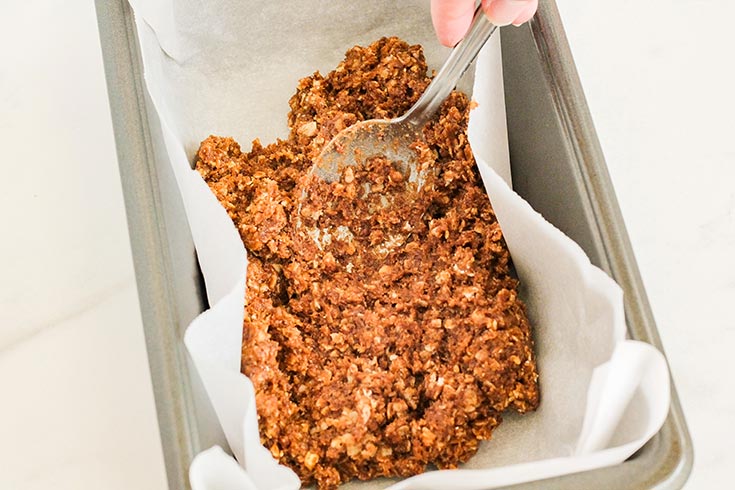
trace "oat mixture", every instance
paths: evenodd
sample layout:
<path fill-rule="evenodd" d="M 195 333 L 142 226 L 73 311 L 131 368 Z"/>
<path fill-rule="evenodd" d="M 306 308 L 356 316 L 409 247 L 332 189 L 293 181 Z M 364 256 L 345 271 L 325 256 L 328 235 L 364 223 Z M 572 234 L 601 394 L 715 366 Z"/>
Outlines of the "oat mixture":
<path fill-rule="evenodd" d="M 305 484 L 316 483 L 321 490 L 330 489 L 353 478 L 368 479 L 380 476 L 410 476 L 432 467 L 452 468 L 468 460 L 499 423 L 506 408 L 522 413 L 537 408 L 539 396 L 530 327 L 510 269 L 510 257 L 499 226 L 479 176 L 466 135 L 470 102 L 464 94 L 453 92 L 434 121 L 425 128 L 426 146 L 421 149 L 434 163 L 435 171 L 420 190 L 379 217 L 347 212 L 362 195 L 350 170 L 338 182 L 326 184 L 297 215 L 299 200 L 312 160 L 335 133 L 359 120 L 398 117 L 412 105 L 430 81 L 421 48 L 394 38 L 384 38 L 367 47 L 353 47 L 336 69 L 325 77 L 318 73 L 302 80 L 290 101 L 289 138 L 264 147 L 256 140 L 248 154 L 231 138 L 211 136 L 202 142 L 195 165 L 233 220 L 249 253 L 241 370 L 254 382 L 262 442 L 280 462 L 294 469 Z M 325 216 L 330 219 L 345 219 L 355 237 L 322 249 L 303 231 Z M 363 176 L 378 186 L 401 185 L 402 177 L 391 162 L 376 157 Z M 386 241 L 385 228 L 397 227 L 403 231 L 400 246 L 374 254 L 375 245 Z"/>

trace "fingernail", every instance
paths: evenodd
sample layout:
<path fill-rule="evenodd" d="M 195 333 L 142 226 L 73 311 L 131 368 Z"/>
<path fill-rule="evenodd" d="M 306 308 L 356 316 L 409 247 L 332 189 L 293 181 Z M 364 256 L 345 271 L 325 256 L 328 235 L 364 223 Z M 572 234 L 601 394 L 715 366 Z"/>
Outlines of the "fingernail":
<path fill-rule="evenodd" d="M 503 2 L 493 1 L 491 0 L 486 7 L 485 11 L 490 21 L 500 27 L 509 25 L 515 21 L 528 4 L 528 0 L 507 0 Z"/>
<path fill-rule="evenodd" d="M 513 26 L 519 26 L 529 21 L 534 15 L 536 11 L 538 4 L 537 0 L 534 0 L 527 2 L 525 7 L 521 11 L 513 22 Z"/>

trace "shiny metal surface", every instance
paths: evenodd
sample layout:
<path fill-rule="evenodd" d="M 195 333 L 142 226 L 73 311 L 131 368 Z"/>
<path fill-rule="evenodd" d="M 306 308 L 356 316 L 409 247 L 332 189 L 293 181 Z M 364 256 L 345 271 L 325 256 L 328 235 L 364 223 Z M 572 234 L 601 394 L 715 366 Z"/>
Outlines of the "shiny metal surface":
<path fill-rule="evenodd" d="M 184 328 L 197 313 L 207 307 L 195 253 L 174 180 L 163 164 L 165 159 L 154 109 L 144 90 L 138 45 L 130 8 L 125 0 L 96 0 L 96 5 L 130 230 L 153 385 L 170 489 L 188 488 L 188 465 L 196 451 L 209 446 L 201 429 L 208 408 L 194 405 L 193 394 L 198 387 L 181 341 Z M 550 221 L 578 242 L 594 263 L 610 274 L 624 288 L 626 318 L 630 337 L 650 343 L 663 350 L 630 244 L 556 7 L 552 1 L 542 1 L 536 19 L 522 28 L 501 28 L 508 125 L 514 188 Z M 661 431 L 629 460 L 618 466 L 516 486 L 527 489 L 677 489 L 683 486 L 691 470 L 693 455 L 692 444 L 674 386 L 670 414 Z"/>

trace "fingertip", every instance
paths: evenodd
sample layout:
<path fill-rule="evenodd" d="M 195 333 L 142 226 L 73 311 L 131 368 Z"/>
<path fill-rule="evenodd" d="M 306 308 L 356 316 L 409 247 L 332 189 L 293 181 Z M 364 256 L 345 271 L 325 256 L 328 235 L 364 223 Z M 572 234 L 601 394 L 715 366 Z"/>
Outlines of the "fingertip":
<path fill-rule="evenodd" d="M 452 29 L 452 27 L 444 24 L 435 22 L 434 26 L 437 37 L 440 43 L 444 46 L 448 47 L 452 47 L 456 45 L 461 38 L 461 34 L 457 33 L 456 29 Z"/>
<path fill-rule="evenodd" d="M 522 19 L 524 22 L 532 16 L 536 9 L 538 4 L 538 0 L 483 0 L 483 8 L 490 21 L 494 24 L 500 27 L 512 24 L 514 25 Z"/>
<path fill-rule="evenodd" d="M 515 26 L 519 26 L 525 23 L 531 19 L 535 14 L 538 7 L 538 0 L 533 0 L 529 2 L 529 3 L 516 18 L 512 24 Z"/>
<path fill-rule="evenodd" d="M 437 36 L 439 41 L 443 46 L 448 47 L 454 47 L 461 39 L 454 33 L 439 33 L 438 31 Z"/>
<path fill-rule="evenodd" d="M 445 46 L 452 47 L 456 45 L 465 35 L 471 23 L 474 12 L 474 0 L 431 0 L 431 10 L 432 20 L 439 42 Z"/>

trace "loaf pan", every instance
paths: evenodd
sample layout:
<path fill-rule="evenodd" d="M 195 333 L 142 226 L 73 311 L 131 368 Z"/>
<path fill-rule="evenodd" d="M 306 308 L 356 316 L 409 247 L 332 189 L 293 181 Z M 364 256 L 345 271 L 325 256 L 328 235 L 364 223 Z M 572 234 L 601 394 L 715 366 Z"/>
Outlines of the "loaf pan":
<path fill-rule="evenodd" d="M 217 429 L 208 425 L 211 407 L 194 404 L 197 391 L 202 389 L 181 340 L 188 323 L 208 307 L 202 279 L 184 210 L 162 140 L 160 123 L 143 83 L 141 58 L 132 10 L 125 0 L 95 0 L 124 197 L 159 426 L 169 486 L 172 490 L 189 488 L 188 467 L 195 453 L 223 440 Z M 630 338 L 648 342 L 663 352 L 660 340 L 556 6 L 552 1 L 542 1 L 535 19 L 521 28 L 501 28 L 508 127 L 514 189 L 547 219 L 582 246 L 592 262 L 609 274 L 624 289 L 626 321 Z M 682 488 L 691 470 L 693 455 L 692 444 L 672 379 L 670 414 L 659 432 L 631 458 L 616 466 L 509 487 L 539 490 L 576 489 L 672 490 Z"/>

